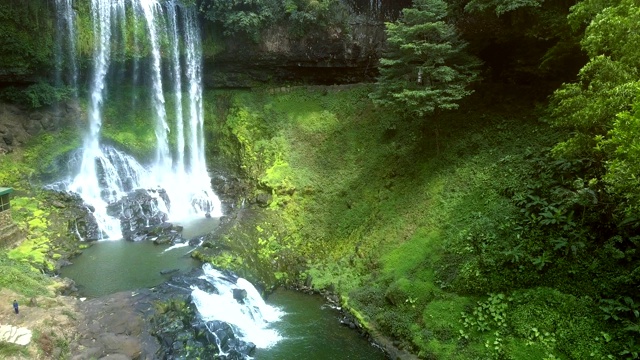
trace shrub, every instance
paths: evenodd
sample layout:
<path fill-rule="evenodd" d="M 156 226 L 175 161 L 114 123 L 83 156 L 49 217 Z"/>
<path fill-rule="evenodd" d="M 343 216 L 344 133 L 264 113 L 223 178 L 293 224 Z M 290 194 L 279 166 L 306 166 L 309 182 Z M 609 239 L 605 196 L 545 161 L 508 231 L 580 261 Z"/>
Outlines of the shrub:
<path fill-rule="evenodd" d="M 39 108 L 41 107 L 55 104 L 61 101 L 69 99 L 74 90 L 69 87 L 56 87 L 44 82 L 40 82 L 21 89 L 14 87 L 9 87 L 0 93 L 0 98 L 10 102 L 34 108 Z"/>

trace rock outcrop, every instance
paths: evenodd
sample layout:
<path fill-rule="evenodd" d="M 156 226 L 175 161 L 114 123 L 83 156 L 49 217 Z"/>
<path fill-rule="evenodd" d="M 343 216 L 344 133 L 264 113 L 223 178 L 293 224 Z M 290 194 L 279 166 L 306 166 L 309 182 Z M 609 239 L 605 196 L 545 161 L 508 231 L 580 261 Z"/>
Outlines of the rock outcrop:
<path fill-rule="evenodd" d="M 81 109 L 77 102 L 70 101 L 53 106 L 34 109 L 30 109 L 12 104 L 0 103 L 0 154 L 10 153 L 16 148 L 25 145 L 31 137 L 39 134 L 43 132 L 53 132 L 76 123 L 84 117 Z"/>
<path fill-rule="evenodd" d="M 124 239 L 131 241 L 140 241 L 145 239 L 150 236 L 155 237 L 166 232 L 155 229 L 166 222 L 168 218 L 168 213 L 162 207 L 160 203 L 169 204 L 169 199 L 165 190 L 151 190 L 137 189 L 121 199 L 111 204 L 107 208 L 107 213 L 111 216 L 119 218 L 121 225 L 122 234 Z M 172 229 L 168 229 L 170 233 Z"/>
<path fill-rule="evenodd" d="M 0 247 L 7 247 L 18 242 L 18 241 L 24 237 L 24 234 L 12 220 L 10 211 L 0 212 Z"/>
<path fill-rule="evenodd" d="M 223 51 L 212 58 L 205 58 L 204 84 L 208 87 L 227 87 L 231 88 L 259 86 L 267 83 L 310 84 L 328 85 L 366 82 L 374 80 L 377 73 L 376 67 L 385 41 L 384 22 L 363 17 L 353 17 L 348 31 L 338 28 L 328 28 L 312 33 L 300 38 L 295 37 L 283 26 L 273 26 L 265 31 L 260 42 L 235 37 L 225 39 Z"/>

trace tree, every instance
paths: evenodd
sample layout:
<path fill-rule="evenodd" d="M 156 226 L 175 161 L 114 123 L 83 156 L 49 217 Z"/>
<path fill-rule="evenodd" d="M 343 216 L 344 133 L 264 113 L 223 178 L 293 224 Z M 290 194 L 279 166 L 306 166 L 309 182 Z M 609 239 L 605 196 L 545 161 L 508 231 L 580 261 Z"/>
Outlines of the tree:
<path fill-rule="evenodd" d="M 613 3 L 608 6 L 603 6 L 600 1 L 586 1 L 575 6 L 570 17 L 575 28 L 588 22 L 581 44 L 590 59 L 579 73 L 577 82 L 562 85 L 552 96 L 550 105 L 552 125 L 571 130 L 571 137 L 555 147 L 554 151 L 558 156 L 576 159 L 590 159 L 599 165 L 592 173 L 596 176 L 604 171 L 603 167 L 616 152 L 614 143 L 607 143 L 607 139 L 611 136 L 610 131 L 623 122 L 616 122 L 618 114 L 630 111 L 640 88 L 638 79 L 640 64 L 640 35 L 638 31 L 640 22 L 640 7 L 635 4 L 634 0 L 622 0 L 617 4 Z M 619 138 L 622 133 L 616 133 Z"/>
<path fill-rule="evenodd" d="M 443 21 L 447 14 L 447 4 L 441 0 L 414 0 L 412 8 L 403 9 L 401 18 L 395 22 L 386 24 L 387 48 L 385 55 L 380 59 L 379 70 L 380 74 L 376 89 L 369 95 L 375 103 L 393 108 L 400 112 L 420 116 L 440 110 L 454 109 L 458 107 L 457 101 L 473 92 L 467 88 L 470 83 L 478 79 L 479 60 L 465 52 L 466 43 L 460 39 L 454 26 Z"/>
<path fill-rule="evenodd" d="M 618 114 L 612 130 L 607 134 L 611 137 L 605 141 L 606 146 L 610 146 L 615 150 L 606 165 L 607 170 L 604 179 L 608 186 L 608 190 L 623 200 L 619 202 L 620 213 L 625 221 L 633 221 L 636 225 L 640 224 L 640 183 L 640 101 L 636 100 L 632 111 Z"/>

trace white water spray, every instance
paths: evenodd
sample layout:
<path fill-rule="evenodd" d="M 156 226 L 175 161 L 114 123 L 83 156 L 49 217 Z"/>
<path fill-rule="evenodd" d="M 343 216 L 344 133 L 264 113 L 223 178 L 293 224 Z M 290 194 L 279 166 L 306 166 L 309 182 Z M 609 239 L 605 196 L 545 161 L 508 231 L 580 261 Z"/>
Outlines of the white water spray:
<path fill-rule="evenodd" d="M 91 84 L 91 97 L 89 107 L 89 128 L 84 138 L 83 153 L 80 171 L 68 188 L 71 191 L 79 193 L 85 201 L 95 209 L 95 215 L 101 230 L 106 233 L 106 237 L 120 237 L 119 224 L 116 219 L 110 218 L 106 213 L 107 202 L 101 198 L 101 190 L 98 178 L 96 163 L 102 156 L 99 141 L 99 137 L 102 124 L 102 117 L 101 113 L 106 85 L 105 79 L 109 65 L 110 56 L 111 20 L 111 0 L 92 0 L 92 9 L 91 16 L 93 24 L 94 43 L 93 74 Z"/>
<path fill-rule="evenodd" d="M 208 293 L 196 287 L 192 287 L 192 299 L 204 321 L 216 320 L 223 321 L 233 326 L 235 335 L 244 341 L 253 343 L 259 348 L 268 348 L 275 344 L 282 339 L 281 335 L 275 330 L 269 328 L 270 324 L 279 321 L 283 314 L 281 310 L 266 304 L 254 286 L 243 278 L 238 278 L 235 283 L 221 272 L 213 268 L 208 264 L 203 265 L 204 275 L 201 277 L 216 287 L 219 294 Z M 245 290 L 247 294 L 242 305 L 233 297 L 233 289 Z"/>

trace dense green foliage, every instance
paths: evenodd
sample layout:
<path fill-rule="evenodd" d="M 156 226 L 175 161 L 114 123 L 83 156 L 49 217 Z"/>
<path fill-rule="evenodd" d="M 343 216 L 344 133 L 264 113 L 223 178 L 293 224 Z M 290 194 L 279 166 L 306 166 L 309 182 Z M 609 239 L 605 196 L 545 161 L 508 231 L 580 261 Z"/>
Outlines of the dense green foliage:
<path fill-rule="evenodd" d="M 441 0 L 414 0 L 414 7 L 403 10 L 402 16 L 396 23 L 386 23 L 387 45 L 385 56 L 380 59 L 379 70 L 380 74 L 376 90 L 371 95 L 375 103 L 390 107 L 402 113 L 420 117 L 437 111 L 457 108 L 457 102 L 471 93 L 467 86 L 477 79 L 479 62 L 464 51 L 466 44 L 458 38 L 456 27 L 444 21 L 447 14 L 447 4 Z"/>
<path fill-rule="evenodd" d="M 0 69 L 10 70 L 11 74 L 16 76 L 25 75 L 31 75 L 35 73 L 41 73 L 43 69 L 49 68 L 53 62 L 52 56 L 54 47 L 52 25 L 53 20 L 49 15 L 54 9 L 49 7 L 48 1 L 37 1 L 5 0 L 0 5 L 0 47 L 2 51 L 0 58 Z"/>
<path fill-rule="evenodd" d="M 79 147 L 78 135 L 69 131 L 55 134 L 43 134 L 35 139 L 25 148 L 12 153 L 0 156 L 0 183 L 14 188 L 11 201 L 11 211 L 13 220 L 24 236 L 20 244 L 0 250 L 1 285 L 29 297 L 51 293 L 46 287 L 53 282 L 43 273 L 54 274 L 57 261 L 62 258 L 68 258 L 78 253 L 78 243 L 69 231 L 67 220 L 63 214 L 63 210 L 53 205 L 48 192 L 42 190 L 41 178 L 60 171 L 58 160 L 69 151 Z"/>
<path fill-rule="evenodd" d="M 259 41 L 261 34 L 264 30 L 277 24 L 285 27 L 289 34 L 300 37 L 310 32 L 336 26 L 344 27 L 345 14 L 347 10 L 341 2 L 336 0 L 243 0 L 225 1 L 203 0 L 201 4 L 201 10 L 204 14 L 205 18 L 220 26 L 225 35 L 247 36 L 254 41 Z"/>
<path fill-rule="evenodd" d="M 28 264 L 8 258 L 3 252 L 0 256 L 0 286 L 14 291 L 27 297 L 34 297 L 40 295 L 44 295 L 50 293 L 46 286 L 51 283 L 51 279 L 40 273 L 32 271 Z"/>
<path fill-rule="evenodd" d="M 55 87 L 46 82 L 39 82 L 39 83 L 27 86 L 26 88 L 7 87 L 0 92 L 0 99 L 13 103 L 35 108 L 56 104 L 64 100 L 70 99 L 73 89 L 66 87 Z"/>
<path fill-rule="evenodd" d="M 614 234 L 609 217 L 611 206 L 600 202 L 606 187 L 596 193 L 589 182 L 572 176 L 592 163 L 558 157 L 552 147 L 567 135 L 534 120 L 540 115 L 527 106 L 489 107 L 482 103 L 521 104 L 525 93 L 506 95 L 503 89 L 483 88 L 457 112 L 443 114 L 427 126 L 440 128 L 438 136 L 416 121 L 392 129 L 393 113 L 372 112 L 364 96 L 368 87 L 353 90 L 315 92 L 296 90 L 283 94 L 218 93 L 208 116 L 216 118 L 216 139 L 227 146 L 226 157 L 236 152 L 240 168 L 273 196 L 268 214 L 245 219 L 244 225 L 230 232 L 229 244 L 236 244 L 237 259 L 225 252 L 212 261 L 238 269 L 269 266 L 269 259 L 279 259 L 270 265 L 279 280 L 289 279 L 301 268 L 295 265 L 299 257 L 306 259 L 314 286 L 336 288 L 363 321 L 400 341 L 403 346 L 427 358 L 570 358 L 634 356 L 636 327 L 634 290 L 636 261 L 632 238 Z M 627 132 L 616 132 L 619 160 L 633 167 L 633 140 L 620 138 Z M 620 129 L 633 128 L 635 112 L 619 116 Z M 486 97 L 492 92 L 504 95 L 494 101 Z"/>
<path fill-rule="evenodd" d="M 393 113 L 373 112 L 367 98 L 368 86 L 352 90 L 334 89 L 317 92 L 301 89 L 282 94 L 217 93 L 215 98 L 228 98 L 209 109 L 208 117 L 226 116 L 226 122 L 217 117 L 217 142 L 232 145 L 226 151 L 238 153 L 241 168 L 273 197 L 264 215 L 244 216 L 242 223 L 228 233 L 224 251 L 209 260 L 246 272 L 248 267 L 271 268 L 277 280 L 293 280 L 304 258 L 310 269 L 300 275 L 310 276 L 315 287 L 333 287 L 342 294 L 345 305 L 355 310 L 360 319 L 425 358 L 578 358 L 615 356 L 624 351 L 626 341 L 630 339 L 623 327 L 605 321 L 601 308 L 604 284 L 620 281 L 626 270 L 611 271 L 611 253 L 586 240 L 598 233 L 587 214 L 572 209 L 589 206 L 589 192 L 561 180 L 568 164 L 553 160 L 548 149 L 564 135 L 536 121 L 537 114 L 520 100 L 524 95 L 509 89 L 513 96 L 502 95 L 497 102 L 513 106 L 487 108 L 483 94 L 505 90 L 486 88 L 462 104 L 462 110 L 444 114 L 437 120 L 440 132 L 437 140 L 428 128 L 416 122 L 391 130 L 386 126 Z M 609 311 L 621 320 L 630 314 L 614 299 Z"/>

